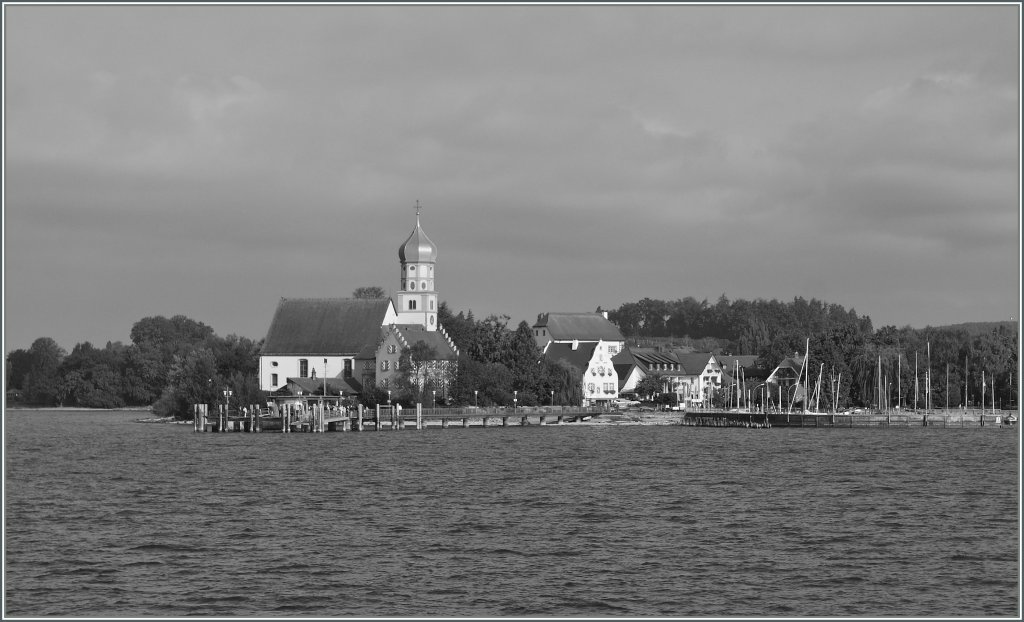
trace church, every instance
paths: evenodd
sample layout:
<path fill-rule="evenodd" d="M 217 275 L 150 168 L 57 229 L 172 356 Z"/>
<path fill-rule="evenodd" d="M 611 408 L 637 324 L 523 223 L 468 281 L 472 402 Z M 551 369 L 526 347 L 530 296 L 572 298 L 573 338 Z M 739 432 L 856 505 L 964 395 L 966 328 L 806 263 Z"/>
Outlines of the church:
<path fill-rule="evenodd" d="M 388 299 L 327 298 L 281 299 L 271 322 L 259 361 L 260 388 L 277 396 L 323 395 L 340 397 L 357 395 L 374 386 L 386 391 L 394 386 L 403 349 L 416 347 L 429 358 L 415 368 L 413 380 L 421 389 L 427 382 L 446 392 L 454 372 L 459 350 L 438 322 L 438 296 L 435 286 L 436 279 L 437 247 L 426 235 L 420 224 L 420 209 L 417 204 L 415 228 L 398 250 L 400 269 L 400 288 Z"/>

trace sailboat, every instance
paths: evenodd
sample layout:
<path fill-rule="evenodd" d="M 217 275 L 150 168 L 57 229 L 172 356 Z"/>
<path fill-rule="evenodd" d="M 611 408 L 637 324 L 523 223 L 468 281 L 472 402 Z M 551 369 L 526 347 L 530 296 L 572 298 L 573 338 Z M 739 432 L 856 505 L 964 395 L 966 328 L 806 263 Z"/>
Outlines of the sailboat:
<path fill-rule="evenodd" d="M 810 392 L 809 369 L 809 337 L 805 343 L 805 354 L 797 380 L 797 386 L 790 408 L 792 413 L 792 404 L 802 402 L 803 407 L 802 414 L 809 415 L 824 415 L 829 413 L 818 412 L 810 410 L 810 403 L 812 396 Z M 813 396 L 817 406 L 818 401 L 820 397 L 820 388 L 822 371 L 820 370 L 816 387 Z"/>

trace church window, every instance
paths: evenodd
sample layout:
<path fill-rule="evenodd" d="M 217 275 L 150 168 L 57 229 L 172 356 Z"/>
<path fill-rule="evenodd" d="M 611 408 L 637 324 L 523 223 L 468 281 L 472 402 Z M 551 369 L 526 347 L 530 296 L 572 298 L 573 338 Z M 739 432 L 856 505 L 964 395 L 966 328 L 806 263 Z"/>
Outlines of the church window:
<path fill-rule="evenodd" d="M 414 290 L 416 289 L 416 285 L 414 281 L 410 281 L 409 286 L 410 290 Z"/>
<path fill-rule="evenodd" d="M 278 374 L 271 374 L 271 385 L 275 387 L 278 385 Z"/>
<path fill-rule="evenodd" d="M 409 273 L 411 274 L 415 274 L 415 266 L 413 265 L 409 265 L 408 268 Z"/>
<path fill-rule="evenodd" d="M 433 311 L 434 309 L 434 300 L 432 299 L 430 299 L 430 310 Z"/>
<path fill-rule="evenodd" d="M 428 268 L 429 274 L 429 276 L 432 276 L 433 274 L 433 266 L 431 266 Z"/>
<path fill-rule="evenodd" d="M 307 359 L 300 359 L 299 364 L 299 376 L 304 378 L 309 376 L 309 367 Z"/>
<path fill-rule="evenodd" d="M 388 371 L 390 367 L 389 362 L 388 360 L 382 360 L 381 363 L 381 370 L 384 371 Z"/>
<path fill-rule="evenodd" d="M 427 285 L 426 281 L 421 281 L 421 289 L 425 290 L 427 289 Z"/>
<path fill-rule="evenodd" d="M 433 325 L 434 325 L 435 321 L 435 319 L 433 315 L 431 315 L 430 318 L 430 324 Z"/>
<path fill-rule="evenodd" d="M 416 310 L 417 306 L 417 304 L 416 300 L 409 300 L 409 310 Z"/>

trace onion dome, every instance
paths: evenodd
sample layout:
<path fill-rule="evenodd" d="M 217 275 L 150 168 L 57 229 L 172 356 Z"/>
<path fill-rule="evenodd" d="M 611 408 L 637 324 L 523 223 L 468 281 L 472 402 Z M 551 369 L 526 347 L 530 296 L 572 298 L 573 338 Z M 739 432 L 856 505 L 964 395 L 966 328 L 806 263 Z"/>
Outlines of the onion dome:
<path fill-rule="evenodd" d="M 399 258 L 402 263 L 413 263 L 436 262 L 437 252 L 437 248 L 433 242 L 428 238 L 420 226 L 418 211 L 417 216 L 416 226 L 414 230 L 405 242 L 399 248 Z"/>

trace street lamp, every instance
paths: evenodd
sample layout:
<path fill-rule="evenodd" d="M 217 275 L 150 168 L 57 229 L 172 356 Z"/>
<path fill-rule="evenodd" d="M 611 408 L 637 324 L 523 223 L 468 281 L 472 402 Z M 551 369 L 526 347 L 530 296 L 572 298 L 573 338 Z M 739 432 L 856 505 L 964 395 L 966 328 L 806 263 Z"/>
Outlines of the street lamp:
<path fill-rule="evenodd" d="M 227 425 L 229 413 L 229 402 L 232 395 L 232 391 L 226 388 L 223 392 L 225 398 L 224 421 L 223 425 L 220 426 L 220 431 L 225 433 Z"/>
<path fill-rule="evenodd" d="M 477 407 L 478 407 L 478 390 L 474 390 L 474 406 Z"/>
<path fill-rule="evenodd" d="M 436 408 L 436 390 L 432 390 L 432 409 Z"/>
<path fill-rule="evenodd" d="M 517 397 L 518 391 L 516 390 L 514 390 L 514 413 L 517 409 Z"/>
<path fill-rule="evenodd" d="M 551 405 L 553 408 L 554 402 L 554 392 L 552 389 L 551 394 Z"/>
<path fill-rule="evenodd" d="M 754 387 L 754 394 L 757 395 L 759 390 L 763 385 L 765 388 L 767 383 L 761 383 Z M 767 412 L 766 407 L 766 400 L 763 398 L 761 402 L 761 408 L 763 412 Z M 766 394 L 767 390 L 766 389 L 764 393 Z"/>
<path fill-rule="evenodd" d="M 388 403 L 389 409 L 391 406 L 391 390 L 388 390 Z"/>

